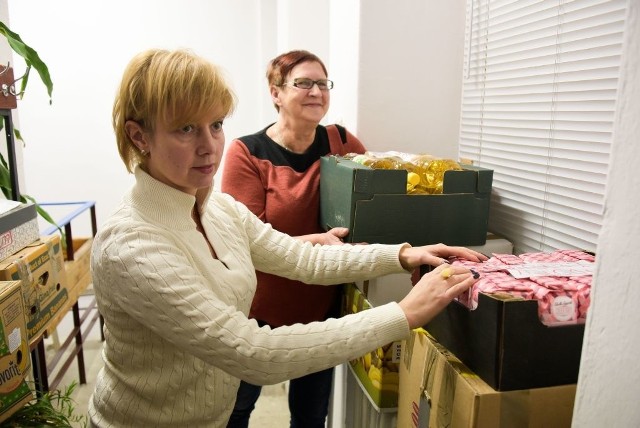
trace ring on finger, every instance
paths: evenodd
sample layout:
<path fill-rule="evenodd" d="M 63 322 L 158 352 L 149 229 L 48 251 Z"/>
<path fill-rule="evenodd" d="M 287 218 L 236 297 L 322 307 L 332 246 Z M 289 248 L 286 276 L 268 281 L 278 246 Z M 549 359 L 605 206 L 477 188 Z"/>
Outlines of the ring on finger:
<path fill-rule="evenodd" d="M 442 278 L 446 280 L 452 276 L 452 269 L 450 268 L 446 268 L 442 270 L 440 274 Z"/>

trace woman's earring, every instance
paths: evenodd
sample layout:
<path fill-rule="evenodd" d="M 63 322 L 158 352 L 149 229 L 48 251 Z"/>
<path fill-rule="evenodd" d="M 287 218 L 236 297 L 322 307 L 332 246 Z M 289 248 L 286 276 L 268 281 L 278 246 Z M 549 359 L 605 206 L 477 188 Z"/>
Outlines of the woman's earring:
<path fill-rule="evenodd" d="M 143 157 L 145 157 L 147 154 L 147 152 L 143 149 L 141 149 L 140 152 Z"/>

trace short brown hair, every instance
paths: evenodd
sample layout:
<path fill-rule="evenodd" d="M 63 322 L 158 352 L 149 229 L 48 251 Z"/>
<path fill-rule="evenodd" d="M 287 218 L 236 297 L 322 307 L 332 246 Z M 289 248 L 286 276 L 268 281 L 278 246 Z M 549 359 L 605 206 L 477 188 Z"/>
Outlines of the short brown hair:
<path fill-rule="evenodd" d="M 303 50 L 293 50 L 279 55 L 270 61 L 268 65 L 266 75 L 269 87 L 274 86 L 283 86 L 285 77 L 291 72 L 291 70 L 299 64 L 306 62 L 317 62 L 322 68 L 326 76 L 329 76 L 325 65 L 319 57 L 309 51 Z M 274 104 L 275 108 L 279 111 L 279 106 Z"/>
<path fill-rule="evenodd" d="M 170 120 L 171 125 L 187 124 L 194 120 L 198 120 L 215 110 L 229 116 L 236 104 L 236 98 L 217 66 L 205 59 L 187 50 L 178 50 L 172 51 L 156 49 L 151 49 L 136 55 L 127 66 L 113 105 L 112 122 L 115 133 L 120 156 L 129 172 L 133 172 L 134 166 L 145 160 L 128 136 L 125 129 L 125 123 L 131 119 L 147 130 L 152 132 L 158 119 Z"/>

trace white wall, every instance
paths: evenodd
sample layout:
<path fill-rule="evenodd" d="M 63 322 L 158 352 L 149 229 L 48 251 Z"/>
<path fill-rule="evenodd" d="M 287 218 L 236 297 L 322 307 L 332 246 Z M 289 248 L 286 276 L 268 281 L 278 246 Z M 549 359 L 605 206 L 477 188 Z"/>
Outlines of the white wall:
<path fill-rule="evenodd" d="M 233 0 L 190 0 L 181 2 L 148 0 L 107 0 L 87 2 L 80 0 L 18 0 L 9 2 L 10 27 L 38 52 L 49 68 L 54 83 L 53 104 L 49 106 L 44 86 L 33 73 L 26 95 L 19 103 L 20 128 L 26 141 L 24 156 L 23 191 L 41 201 L 96 200 L 98 222 L 105 219 L 118 203 L 124 191 L 133 181 L 118 157 L 110 121 L 113 97 L 124 67 L 135 53 L 151 47 L 170 48 L 187 47 L 219 64 L 226 70 L 240 101 L 234 116 L 225 123 L 227 138 L 254 131 L 264 124 L 264 112 L 256 94 L 266 93 L 264 71 L 266 62 L 259 52 L 261 45 L 261 18 L 258 0 L 237 2 Z M 89 223 L 83 221 L 76 226 L 80 232 Z"/>
<path fill-rule="evenodd" d="M 188 47 L 226 68 L 240 101 L 236 114 L 224 123 L 227 139 L 253 132 L 275 119 L 276 114 L 269 100 L 264 73 L 268 60 L 287 49 L 307 48 L 325 60 L 336 86 L 332 93 L 332 105 L 324 123 L 340 122 L 358 134 L 371 149 L 429 152 L 442 156 L 455 156 L 461 81 L 450 76 L 461 76 L 464 17 L 464 0 L 444 3 L 436 1 L 381 1 L 365 8 L 356 0 L 320 0 L 312 3 L 289 0 L 188 0 L 177 3 L 166 0 L 122 0 L 85 2 L 81 0 L 12 0 L 8 2 L 12 28 L 37 50 L 49 67 L 54 84 L 53 105 L 49 106 L 44 87 L 34 75 L 16 116 L 26 141 L 22 191 L 41 201 L 96 200 L 98 223 L 112 211 L 132 181 L 118 158 L 110 122 L 113 96 L 125 65 L 134 54 L 149 47 L 175 48 Z M 85 222 L 73 227 L 75 234 L 84 233 Z M 16 60 L 16 73 L 23 64 Z"/>
<path fill-rule="evenodd" d="M 640 2 L 628 1 L 629 10 L 619 88 L 620 97 L 618 101 L 605 203 L 605 212 L 602 229 L 598 241 L 598 258 L 583 347 L 573 425 L 577 428 L 586 427 L 640 427 L 640 408 L 637 401 L 640 396 L 640 380 L 638 358 L 640 354 L 640 335 L 637 330 L 640 323 L 640 312 L 638 306 L 640 239 L 640 206 L 633 196 L 640 187 L 640 175 L 636 173 L 640 158 L 640 148 L 638 141 L 640 132 Z"/>
<path fill-rule="evenodd" d="M 330 0 L 329 37 L 329 56 L 330 64 L 328 64 L 330 76 L 335 82 L 334 88 L 331 92 L 331 107 L 325 119 L 324 123 L 338 123 L 348 127 L 351 131 L 356 132 L 358 127 L 357 118 L 357 105 L 359 62 L 359 22 L 360 4 L 359 0 Z"/>
<path fill-rule="evenodd" d="M 373 3 L 362 1 L 360 21 L 358 116 L 358 134 L 371 150 L 395 150 L 416 153 L 428 153 L 441 157 L 457 158 L 464 41 L 465 0 L 444 1 L 432 0 L 415 1 L 380 0 Z"/>
<path fill-rule="evenodd" d="M 456 156 L 457 147 L 464 25 L 464 1 L 408 0 L 325 0 L 301 5 L 290 0 L 184 0 L 178 3 L 165 0 L 110 1 L 50 0 L 10 0 L 10 26 L 38 50 L 51 69 L 54 85 L 54 106 L 48 106 L 42 85 L 33 77 L 28 94 L 19 107 L 21 127 L 26 139 L 25 164 L 26 191 L 41 200 L 97 200 L 99 223 L 114 207 L 131 180 L 118 158 L 110 124 L 111 102 L 124 65 L 134 53 L 149 47 L 190 47 L 227 69 L 241 101 L 235 116 L 225 124 L 227 139 L 257 130 L 275 116 L 267 95 L 264 77 L 266 61 L 282 50 L 301 46 L 316 52 L 326 61 L 336 85 L 329 115 L 354 130 L 372 150 L 428 151 L 440 156 Z M 632 172 L 640 162 L 637 143 L 639 107 L 638 70 L 638 4 L 630 1 L 631 15 L 619 116 L 614 141 L 603 231 L 599 244 L 598 265 L 586 334 L 574 420 L 576 427 L 640 426 L 640 408 L 632 400 L 640 395 L 635 356 L 640 354 L 640 340 L 635 330 L 640 314 L 635 308 L 634 278 L 639 278 L 640 235 L 638 231 L 639 205 L 633 196 L 640 183 Z M 316 7 L 321 25 L 313 25 Z"/>
<path fill-rule="evenodd" d="M 226 69 L 240 101 L 235 115 L 224 123 L 227 139 L 256 131 L 275 119 L 276 113 L 269 99 L 265 76 L 266 62 L 282 51 L 303 47 L 319 55 L 330 68 L 329 41 L 329 0 L 316 1 L 310 10 L 308 4 L 286 0 L 255 0 L 239 2 L 231 0 L 189 0 L 181 2 L 145 0 L 130 2 L 123 0 L 88 2 L 80 0 L 62 0 L 54 3 L 46 0 L 9 1 L 10 27 L 38 52 L 49 68 L 54 83 L 53 104 L 49 106 L 45 89 L 34 74 L 16 118 L 27 144 L 24 157 L 24 171 L 20 173 L 21 191 L 43 201 L 96 200 L 98 222 L 106 218 L 118 203 L 123 192 L 133 182 L 118 158 L 110 122 L 113 96 L 125 65 L 135 53 L 150 47 L 169 48 L 187 47 L 219 64 Z M 73 233 L 88 233 L 88 223 L 80 222 Z M 18 60 L 15 64 L 17 76 L 25 65 Z M 0 58 L 7 57 L 8 48 L 3 44 Z"/>

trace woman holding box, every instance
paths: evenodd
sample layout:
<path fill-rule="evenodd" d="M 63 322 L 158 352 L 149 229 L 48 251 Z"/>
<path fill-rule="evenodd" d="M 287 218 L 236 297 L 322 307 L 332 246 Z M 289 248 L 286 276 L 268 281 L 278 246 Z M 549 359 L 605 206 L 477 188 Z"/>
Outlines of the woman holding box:
<path fill-rule="evenodd" d="M 327 69 L 319 57 L 305 50 L 294 50 L 275 57 L 268 65 L 266 75 L 272 102 L 278 113 L 277 121 L 256 133 L 234 140 L 227 149 L 222 177 L 222 190 L 244 204 L 263 221 L 272 225 L 275 229 L 311 243 L 340 244 L 348 232 L 347 228 L 334 228 L 325 233 L 319 222 L 319 195 L 320 157 L 331 154 L 364 153 L 365 149 L 361 142 L 344 128 L 338 125 L 319 125 L 330 107 L 330 94 L 334 82 L 328 79 Z M 276 327 L 324 320 L 338 315 L 341 294 L 339 286 L 310 285 L 264 272 L 256 272 L 258 283 L 250 314 L 261 325 Z M 289 385 L 289 406 L 292 427 L 324 427 L 332 385 L 333 367 L 326 370 L 293 379 Z M 261 386 L 241 382 L 236 403 L 228 428 L 246 428 L 261 391 Z"/>

